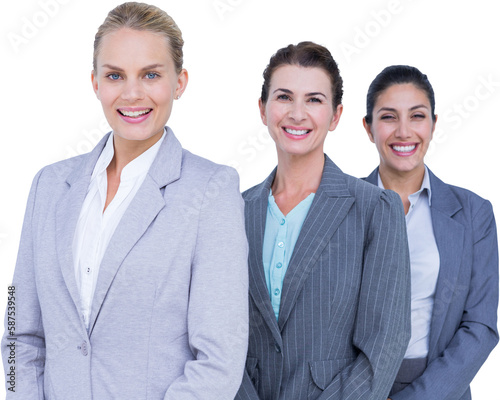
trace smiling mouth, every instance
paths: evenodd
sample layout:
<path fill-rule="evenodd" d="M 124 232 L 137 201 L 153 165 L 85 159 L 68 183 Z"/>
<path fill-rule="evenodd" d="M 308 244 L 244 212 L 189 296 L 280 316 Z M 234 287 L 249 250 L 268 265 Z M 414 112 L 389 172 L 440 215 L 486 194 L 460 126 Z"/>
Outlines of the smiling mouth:
<path fill-rule="evenodd" d="M 153 110 L 151 109 L 146 109 L 138 111 L 127 111 L 118 109 L 118 112 L 122 115 L 126 117 L 133 118 L 137 118 L 150 113 Z"/>
<path fill-rule="evenodd" d="M 413 151 L 417 146 L 418 145 L 414 144 L 412 145 L 403 146 L 399 145 L 391 145 L 390 147 L 395 151 L 401 153 L 409 153 Z"/>
<path fill-rule="evenodd" d="M 307 134 L 311 132 L 311 130 L 306 129 L 298 130 L 287 128 L 283 128 L 283 130 L 287 133 L 291 135 L 298 136 L 302 136 Z"/>

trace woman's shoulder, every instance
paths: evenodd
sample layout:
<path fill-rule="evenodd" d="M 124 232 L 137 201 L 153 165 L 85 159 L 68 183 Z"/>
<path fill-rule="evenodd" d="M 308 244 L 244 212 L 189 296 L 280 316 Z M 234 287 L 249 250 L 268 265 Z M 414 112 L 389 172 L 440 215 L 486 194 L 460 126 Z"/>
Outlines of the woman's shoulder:
<path fill-rule="evenodd" d="M 182 175 L 186 178 L 198 181 L 206 181 L 211 179 L 216 176 L 220 179 L 224 178 L 225 179 L 232 180 L 236 179 L 239 180 L 239 176 L 236 170 L 232 167 L 214 162 L 201 156 L 194 154 L 183 148 L 182 151 Z"/>
<path fill-rule="evenodd" d="M 438 206 L 442 204 L 448 204 L 451 202 L 457 202 L 457 206 L 461 208 L 466 212 L 474 215 L 481 210 L 491 210 L 492 208 L 491 203 L 486 199 L 468 189 L 451 184 L 445 183 L 430 171 L 429 172 L 430 176 L 431 192 L 432 200 L 431 204 Z"/>
<path fill-rule="evenodd" d="M 47 165 L 39 170 L 34 178 L 40 183 L 47 184 L 56 184 L 61 182 L 65 182 L 70 174 L 74 171 L 79 169 L 86 154 L 80 155 L 63 160 L 58 161 L 51 164 Z"/>
<path fill-rule="evenodd" d="M 378 203 L 381 201 L 391 204 L 395 203 L 398 204 L 402 202 L 398 194 L 390 190 L 383 189 L 363 179 L 357 178 L 348 174 L 343 173 L 346 185 L 349 192 L 354 198 L 359 207 L 365 208 Z"/>
<path fill-rule="evenodd" d="M 444 211 L 447 213 L 455 215 L 453 218 L 458 219 L 464 218 L 470 222 L 474 220 L 478 220 L 484 218 L 489 219 L 493 218 L 493 206 L 489 201 L 472 191 L 459 186 L 454 185 L 444 182 L 429 170 L 431 187 L 431 208 Z"/>

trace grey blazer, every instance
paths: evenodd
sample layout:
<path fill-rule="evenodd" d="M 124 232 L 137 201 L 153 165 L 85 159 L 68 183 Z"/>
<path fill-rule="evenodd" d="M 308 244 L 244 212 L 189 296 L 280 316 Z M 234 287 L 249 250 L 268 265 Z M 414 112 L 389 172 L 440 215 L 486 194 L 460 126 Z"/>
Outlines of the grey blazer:
<path fill-rule="evenodd" d="M 150 400 L 209 399 L 217 400 L 234 398 L 242 378 L 248 342 L 248 301 L 247 242 L 244 228 L 243 201 L 239 192 L 237 173 L 231 168 L 217 165 L 183 150 L 169 128 L 166 136 L 144 182 L 126 211 L 111 240 L 102 261 L 92 308 L 89 332 L 82 321 L 72 256 L 72 241 L 79 213 L 88 188 L 92 171 L 107 138 L 103 139 L 91 153 L 45 167 L 36 176 L 30 193 L 13 283 L 16 296 L 16 322 L 14 339 L 5 334 L 2 345 L 4 363 L 7 368 L 8 344 L 14 340 L 16 352 L 16 393 L 7 390 L 8 398 L 16 399 L 79 400 L 146 399 Z"/>
<path fill-rule="evenodd" d="M 392 396 L 393 400 L 471 400 L 470 383 L 498 341 L 497 320 L 497 312 L 499 291 L 498 260 L 498 245 L 495 221 L 491 204 L 468 190 L 444 183 L 429 170 L 432 195 L 431 202 L 431 211 L 432 223 L 440 258 L 440 265 L 429 339 L 428 365 L 422 376 L 417 379 L 402 391 Z M 365 179 L 374 185 L 378 185 L 378 167 Z"/>
<path fill-rule="evenodd" d="M 410 273 L 404 213 L 398 194 L 390 191 L 385 191 L 343 173 L 327 156 L 322 179 L 295 246 L 284 281 L 278 322 L 272 308 L 263 270 L 262 251 L 269 191 L 275 175 L 275 170 L 264 182 L 244 192 L 246 226 L 250 249 L 249 256 L 250 286 L 250 331 L 248 357 L 242 385 L 236 398 L 257 400 L 362 399 L 386 400 L 410 338 Z"/>

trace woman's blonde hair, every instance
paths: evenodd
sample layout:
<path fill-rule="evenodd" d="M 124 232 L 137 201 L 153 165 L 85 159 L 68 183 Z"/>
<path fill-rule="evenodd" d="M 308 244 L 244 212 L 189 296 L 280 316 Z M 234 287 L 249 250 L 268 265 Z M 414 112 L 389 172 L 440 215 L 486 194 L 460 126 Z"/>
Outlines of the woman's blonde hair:
<path fill-rule="evenodd" d="M 183 53 L 182 49 L 184 42 L 182 38 L 182 33 L 175 22 L 166 12 L 155 6 L 136 2 L 127 2 L 118 6 L 109 12 L 105 20 L 96 33 L 94 42 L 93 65 L 94 72 L 97 72 L 97 59 L 100 49 L 102 38 L 106 35 L 122 28 L 128 28 L 141 31 L 146 31 L 161 34 L 165 37 L 170 45 L 169 48 L 174 64 L 177 73 L 181 73 L 183 61 Z"/>

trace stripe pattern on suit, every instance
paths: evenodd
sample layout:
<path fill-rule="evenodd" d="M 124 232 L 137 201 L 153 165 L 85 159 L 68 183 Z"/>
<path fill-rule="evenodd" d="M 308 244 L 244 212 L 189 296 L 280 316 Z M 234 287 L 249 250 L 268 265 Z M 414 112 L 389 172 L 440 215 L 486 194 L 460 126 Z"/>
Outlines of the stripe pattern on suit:
<path fill-rule="evenodd" d="M 271 305 L 263 271 L 262 251 L 268 196 L 276 170 L 262 183 L 244 192 L 246 226 L 249 243 L 250 339 L 245 375 L 237 399 L 285 400 L 296 399 L 381 399 L 386 398 L 404 354 L 410 335 L 410 281 L 408 252 L 403 209 L 400 199 L 394 192 L 383 191 L 344 173 L 326 156 L 321 182 L 296 243 L 284 280 L 279 317 L 277 322 Z"/>

